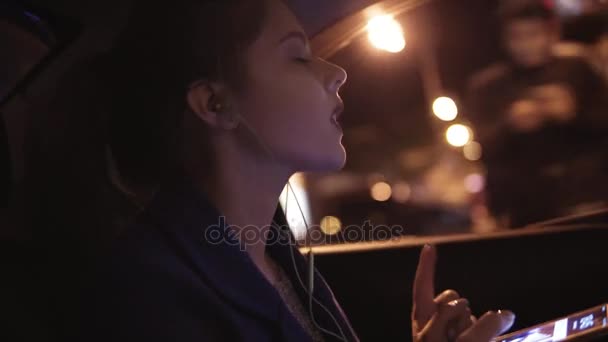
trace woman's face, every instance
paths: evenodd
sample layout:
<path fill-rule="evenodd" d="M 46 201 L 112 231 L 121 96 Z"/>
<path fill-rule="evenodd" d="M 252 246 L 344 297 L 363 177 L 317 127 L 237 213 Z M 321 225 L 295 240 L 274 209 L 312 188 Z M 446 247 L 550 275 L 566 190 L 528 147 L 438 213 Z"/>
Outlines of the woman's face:
<path fill-rule="evenodd" d="M 246 58 L 248 72 L 246 90 L 237 97 L 238 114 L 245 118 L 244 126 L 252 129 L 264 148 L 270 150 L 274 159 L 294 172 L 303 171 L 326 171 L 338 169 L 344 165 L 346 156 L 344 148 L 341 143 L 342 129 L 334 120 L 342 111 L 343 107 L 338 91 L 346 80 L 346 72 L 337 66 L 312 56 L 307 37 L 294 15 L 281 0 L 269 0 L 266 21 L 260 35 L 249 49 Z"/>

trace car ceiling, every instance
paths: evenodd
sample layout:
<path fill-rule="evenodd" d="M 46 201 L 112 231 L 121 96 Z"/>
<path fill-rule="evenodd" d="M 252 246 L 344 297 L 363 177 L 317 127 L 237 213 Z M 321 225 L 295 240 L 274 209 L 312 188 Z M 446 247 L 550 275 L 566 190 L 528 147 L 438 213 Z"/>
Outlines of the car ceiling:
<path fill-rule="evenodd" d="M 301 20 L 306 30 L 309 34 L 313 35 L 335 22 L 348 15 L 380 1 L 376 0 L 287 0 L 287 2 Z M 58 0 L 51 2 L 44 0 L 31 0 L 26 2 L 36 7 L 47 9 L 53 13 L 76 19 L 86 24 L 94 24 L 98 23 L 100 19 L 108 15 L 121 16 L 132 1 L 128 0 L 85 1 L 63 0 Z"/>
<path fill-rule="evenodd" d="M 35 95 L 37 84 L 42 85 L 52 83 L 74 61 L 87 55 L 107 48 L 126 19 L 132 0 L 78 0 L 56 0 L 51 2 L 44 0 L 14 0 L 18 3 L 24 3 L 34 10 L 49 14 L 53 17 L 73 21 L 81 25 L 82 29 L 77 39 L 69 45 L 68 50 L 59 57 L 29 88 L 30 93 Z M 382 1 L 376 0 L 286 0 L 300 19 L 305 29 L 309 35 L 313 36 L 336 23 L 341 19 L 369 6 Z M 388 2 L 406 2 L 409 0 L 389 0 Z M 330 40 L 325 45 L 334 43 Z"/>

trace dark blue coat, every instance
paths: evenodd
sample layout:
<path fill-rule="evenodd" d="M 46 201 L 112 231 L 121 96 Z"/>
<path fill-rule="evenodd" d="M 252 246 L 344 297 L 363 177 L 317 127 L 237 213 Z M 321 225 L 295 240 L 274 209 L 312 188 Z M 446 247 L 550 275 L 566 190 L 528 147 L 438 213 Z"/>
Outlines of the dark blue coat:
<path fill-rule="evenodd" d="M 92 269 L 93 276 L 85 292 L 88 297 L 80 317 L 86 322 L 84 332 L 87 341 L 201 342 L 206 341 L 312 341 L 284 304 L 276 290 L 271 286 L 245 253 L 241 251 L 235 237 L 227 233 L 225 222 L 220 222 L 220 213 L 201 193 L 186 185 L 167 187 L 161 190 L 133 227 L 129 228 L 98 261 Z M 327 284 L 316 271 L 314 295 L 331 313 L 335 320 L 317 304 L 313 305 L 314 318 L 320 326 L 340 336 L 340 328 L 348 341 L 359 341 Z M 307 296 L 296 276 L 290 252 L 293 250 L 298 271 L 306 285 L 307 261 L 292 244 L 275 243 L 267 245 L 268 252 L 286 271 L 303 303 L 308 303 Z M 287 224 L 281 210 L 277 208 L 271 231 L 276 233 Z M 328 334 L 323 334 L 327 341 L 338 341 Z"/>

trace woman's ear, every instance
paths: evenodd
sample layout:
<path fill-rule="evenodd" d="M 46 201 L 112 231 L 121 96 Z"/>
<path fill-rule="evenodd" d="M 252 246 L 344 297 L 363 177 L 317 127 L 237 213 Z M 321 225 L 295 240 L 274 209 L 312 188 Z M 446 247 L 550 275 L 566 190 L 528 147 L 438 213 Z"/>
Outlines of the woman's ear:
<path fill-rule="evenodd" d="M 190 110 L 200 119 L 212 127 L 217 126 L 218 122 L 217 113 L 210 107 L 210 101 L 214 95 L 215 92 L 212 85 L 205 82 L 200 81 L 193 84 L 188 88 L 187 97 L 187 102 Z"/>
<path fill-rule="evenodd" d="M 189 87 L 187 95 L 187 101 L 190 109 L 198 118 L 202 120 L 211 127 L 215 127 L 227 129 L 231 129 L 235 127 L 235 123 L 230 114 L 229 105 L 222 86 L 215 84 L 199 81 Z"/>

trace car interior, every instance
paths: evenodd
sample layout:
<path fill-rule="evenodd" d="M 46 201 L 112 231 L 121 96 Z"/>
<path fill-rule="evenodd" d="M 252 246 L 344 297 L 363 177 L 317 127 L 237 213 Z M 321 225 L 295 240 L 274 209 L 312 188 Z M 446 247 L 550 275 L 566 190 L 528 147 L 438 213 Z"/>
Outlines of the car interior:
<path fill-rule="evenodd" d="M 514 331 L 608 302 L 608 260 L 603 253 L 608 236 L 608 193 L 603 199 L 577 203 L 556 216 L 543 217 L 522 227 L 507 226 L 484 205 L 487 200 L 484 159 L 478 155 L 472 132 L 478 129 L 466 118 L 465 93 L 472 74 L 504 56 L 495 17 L 498 0 L 288 0 L 309 35 L 315 54 L 347 69 L 350 83 L 341 92 L 346 104 L 344 127 L 348 161 L 344 171 L 328 174 L 294 175 L 295 192 L 305 199 L 304 211 L 286 215 L 304 254 L 314 250 L 317 268 L 323 273 L 362 341 L 407 341 L 410 337 L 411 280 L 414 276 L 420 248 L 426 244 L 438 245 L 437 288 L 456 288 L 473 303 L 472 310 L 478 314 L 499 306 L 508 308 L 517 314 Z M 7 341 L 56 341 L 55 301 L 49 301 L 48 274 L 39 272 L 40 257 L 24 224 L 27 218 L 22 196 L 27 155 L 28 127 L 45 116 L 38 104 L 52 96 L 62 75 L 77 61 L 108 48 L 124 23 L 129 10 L 129 0 L 63 0 L 10 0 L 0 3 L 0 221 L 0 339 Z M 599 64 L 608 22 L 604 1 L 554 1 L 563 21 L 561 54 L 583 54 Z M 402 25 L 403 45 L 375 48 L 370 35 L 371 19 L 388 15 Z M 350 241 L 343 227 L 367 220 L 379 225 L 400 228 L 396 236 L 367 236 Z M 445 96 L 461 110 L 457 119 L 443 121 L 437 111 L 433 114 L 433 100 Z M 301 216 L 305 216 L 323 236 L 322 240 L 308 241 Z M 605 145 L 596 147 L 597 158 L 606 158 Z M 562 193 L 564 201 L 574 196 Z M 570 182 L 566 175 L 559 182 Z M 457 142 L 465 134 L 464 143 Z"/>

